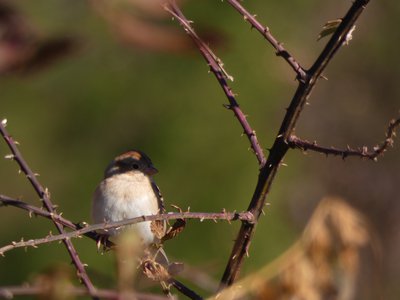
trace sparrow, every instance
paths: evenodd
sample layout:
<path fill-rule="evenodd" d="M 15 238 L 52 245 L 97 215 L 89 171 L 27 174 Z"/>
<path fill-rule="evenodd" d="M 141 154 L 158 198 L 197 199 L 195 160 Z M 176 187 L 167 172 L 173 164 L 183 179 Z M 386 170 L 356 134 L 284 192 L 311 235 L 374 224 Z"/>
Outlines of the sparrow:
<path fill-rule="evenodd" d="M 154 181 L 152 176 L 159 172 L 153 165 L 149 157 L 143 152 L 136 150 L 131 150 L 119 155 L 112 160 L 105 170 L 104 177 L 95 190 L 92 203 L 92 218 L 95 223 L 114 222 L 145 215 L 154 215 L 165 212 L 164 203 L 160 191 Z M 166 221 L 153 222 L 147 221 L 115 229 L 110 229 L 103 233 L 111 237 L 116 236 L 123 230 L 128 228 L 133 230 L 138 236 L 145 247 L 152 245 L 156 245 L 161 243 L 161 239 L 166 230 Z"/>

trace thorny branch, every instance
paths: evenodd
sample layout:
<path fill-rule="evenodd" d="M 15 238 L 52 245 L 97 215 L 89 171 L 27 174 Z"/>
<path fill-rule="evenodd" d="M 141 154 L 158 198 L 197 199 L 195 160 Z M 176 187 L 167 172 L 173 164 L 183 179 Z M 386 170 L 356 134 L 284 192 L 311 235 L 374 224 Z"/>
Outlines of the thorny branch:
<path fill-rule="evenodd" d="M 296 123 L 303 108 L 317 81 L 330 60 L 345 41 L 348 34 L 356 21 L 370 0 L 356 0 L 347 13 L 342 22 L 331 38 L 314 64 L 307 72 L 308 76 L 305 82 L 300 81 L 297 89 L 288 108 L 276 138 L 268 156 L 266 164 L 260 171 L 256 188 L 248 208 L 254 215 L 258 221 L 266 201 L 266 197 L 272 185 L 274 178 L 282 160 L 289 148 L 287 140 L 294 130 Z M 248 252 L 251 241 L 257 222 L 253 224 L 243 223 L 236 239 L 227 265 L 221 281 L 221 288 L 231 285 L 235 280 L 238 275 L 245 256 Z"/>
<path fill-rule="evenodd" d="M 360 149 L 353 149 L 349 147 L 346 149 L 339 149 L 332 147 L 328 148 L 326 147 L 318 146 L 316 142 L 310 142 L 299 138 L 292 134 L 288 139 L 288 144 L 290 148 L 298 148 L 304 151 L 308 151 L 309 150 L 322 153 L 327 155 L 331 155 L 340 156 L 344 159 L 347 157 L 354 156 L 370 159 L 376 161 L 378 157 L 386 151 L 388 147 L 393 145 L 396 133 L 396 129 L 400 124 L 400 118 L 391 121 L 388 127 L 386 134 L 386 139 L 381 144 L 374 147 L 372 151 L 369 151 L 367 147 L 365 146 Z"/>
<path fill-rule="evenodd" d="M 135 224 L 140 222 L 160 220 L 188 219 L 211 220 L 215 221 L 220 220 L 229 221 L 227 222 L 239 220 L 249 222 L 253 221 L 253 215 L 249 212 L 244 212 L 240 213 L 224 211 L 220 213 L 205 213 L 185 212 L 161 214 L 157 215 L 142 216 L 134 218 L 122 220 L 122 221 L 90 225 L 70 232 L 65 232 L 58 235 L 50 235 L 44 238 L 36 239 L 31 239 L 26 241 L 22 240 L 18 242 L 13 242 L 10 244 L 0 248 L 0 255 L 4 257 L 4 253 L 13 249 L 31 247 L 36 248 L 38 245 L 57 241 L 66 240 L 73 238 L 78 238 L 84 235 L 100 230 L 106 231 L 113 228 L 119 228 L 123 226 Z M 11 199 L 4 201 L 0 198 L 0 202 L 11 204 L 16 201 L 10 201 Z M 68 224 L 74 224 L 71 222 L 62 220 L 63 223 Z M 92 238 L 96 237 L 90 236 Z"/>
<path fill-rule="evenodd" d="M 326 66 L 337 51 L 344 43 L 354 24 L 368 2 L 368 0 L 356 0 L 314 64 L 307 72 L 307 76 L 301 77 L 299 81 L 299 85 L 292 99 L 266 162 L 261 167 L 256 188 L 249 205 L 248 210 L 258 219 L 266 202 L 266 197 L 272 184 L 278 168 L 289 147 L 287 140 L 291 136 L 305 103 Z M 257 222 L 250 223 L 243 222 L 237 237 L 227 265 L 221 281 L 221 289 L 225 286 L 230 285 L 234 282 L 240 270 L 245 255 L 248 255 L 248 251 L 250 244 Z M 206 60 L 223 88 L 230 92 L 230 89 L 225 89 L 226 84 L 223 73 L 214 60 L 215 55 L 211 55 L 211 50 L 201 40 L 196 34 L 187 19 L 177 6 L 175 2 L 171 0 L 166 6 L 166 10 L 170 12 L 179 22 L 195 43 Z M 279 44 L 265 28 L 258 23 L 246 10 L 235 1 L 228 1 L 237 9 L 252 22 L 251 24 L 262 31 L 268 33 L 265 37 L 275 46 L 279 46 Z M 297 74 L 302 68 L 295 66 L 294 68 Z M 291 65 L 295 60 L 287 60 Z M 229 100 L 231 95 L 226 92 Z M 283 51 L 285 49 L 277 48 Z"/>
<path fill-rule="evenodd" d="M 76 230 L 67 234 L 55 236 L 51 235 L 43 239 L 14 242 L 7 246 L 0 248 L 0 255 L 4 256 L 4 252 L 21 247 L 32 247 L 36 248 L 39 244 L 47 243 L 84 235 L 97 242 L 98 236 L 95 232 L 97 227 L 91 226 L 82 227 L 81 225 L 76 224 L 56 213 L 50 213 L 42 209 L 24 202 L 20 200 L 14 199 L 4 195 L 0 195 L 0 206 L 5 206 L 10 205 L 28 211 L 30 215 L 32 214 L 44 217 L 52 220 L 64 226 Z M 240 213 L 232 212 L 227 212 L 223 209 L 222 213 L 200 213 L 190 212 L 170 213 L 162 215 L 152 216 L 144 216 L 130 220 L 126 220 L 128 225 L 146 221 L 161 220 L 186 219 L 199 219 L 201 223 L 204 220 L 214 220 L 212 221 L 222 220 L 230 222 L 238 220 L 252 222 L 253 216 L 247 212 Z M 180 282 L 173 278 L 170 278 L 170 284 L 174 286 L 181 293 L 192 299 L 202 299 L 200 296 Z M 124 226 L 118 221 L 117 223 L 99 224 L 99 228 L 106 230 L 112 228 Z M 93 296 L 102 295 L 101 297 L 113 299 L 117 297 L 112 293 L 108 296 L 97 290 Z M 106 246 L 111 247 L 115 244 L 106 240 Z"/>
<path fill-rule="evenodd" d="M 41 216 L 54 221 L 63 226 L 76 230 L 80 229 L 82 227 L 61 216 L 61 214 L 54 213 L 50 213 L 38 207 L 29 204 L 23 201 L 12 198 L 4 195 L 0 195 L 0 206 L 12 206 L 28 211 L 29 215 L 30 216 L 34 215 Z M 97 235 L 93 233 L 88 233 L 87 236 L 93 239 L 96 241 Z"/>
<path fill-rule="evenodd" d="M 163 7 L 175 18 L 176 18 L 184 29 L 189 35 L 196 45 L 209 66 L 211 71 L 215 76 L 229 101 L 229 105 L 224 106 L 232 111 L 240 123 L 249 141 L 261 168 L 266 163 L 266 158 L 257 138 L 255 130 L 253 130 L 246 118 L 238 103 L 232 90 L 227 83 L 226 78 L 229 78 L 226 72 L 223 68 L 223 63 L 212 51 L 204 41 L 199 37 L 191 26 L 191 22 L 184 16 L 174 1 L 170 1 Z"/>
<path fill-rule="evenodd" d="M 248 212 L 236 213 L 238 212 L 227 212 L 223 209 L 222 213 L 203 213 L 187 212 L 171 213 L 159 215 L 143 216 L 118 222 L 108 223 L 82 227 L 55 213 L 50 213 L 32 205 L 30 205 L 20 200 L 17 200 L 0 194 L 0 206 L 5 206 L 10 205 L 27 211 L 32 214 L 38 215 L 52 220 L 66 227 L 74 229 L 74 231 L 57 235 L 50 235 L 46 238 L 25 241 L 13 242 L 9 245 L 0 248 L 0 255 L 3 256 L 5 252 L 16 248 L 25 247 L 23 248 L 31 247 L 35 248 L 40 244 L 80 237 L 84 235 L 96 241 L 99 236 L 94 232 L 100 229 L 105 230 L 146 221 L 182 219 L 199 219 L 201 223 L 204 220 L 214 220 L 212 221 L 223 220 L 229 222 L 239 220 L 248 222 L 252 222 L 253 218 L 252 214 Z M 199 295 L 174 278 L 170 278 L 169 283 L 177 289 L 177 290 L 191 299 L 203 299 Z M 97 290 L 92 296 L 102 295 L 102 298 L 116 299 L 115 293 L 105 294 Z M 106 246 L 111 247 L 113 244 L 108 240 Z M 2 292 L 0 288 L 0 297 Z"/>
<path fill-rule="evenodd" d="M 255 15 L 250 14 L 237 0 L 227 0 L 228 3 L 243 16 L 244 20 L 246 21 L 254 28 L 263 35 L 268 42 L 275 48 L 277 56 L 281 56 L 291 67 L 296 73 L 299 80 L 305 82 L 307 78 L 307 73 L 295 59 L 283 46 L 271 33 L 269 28 L 263 25 L 257 20 Z"/>
<path fill-rule="evenodd" d="M 43 187 L 37 179 L 35 174 L 32 171 L 18 149 L 16 144 L 12 137 L 8 133 L 5 127 L 6 125 L 6 120 L 0 121 L 0 132 L 12 153 L 10 157 L 16 161 L 21 169 L 28 179 L 49 213 L 55 213 L 55 208 L 53 204 L 50 199 L 50 196 L 48 190 L 43 188 Z M 63 244 L 64 243 L 76 269 L 77 269 L 77 276 L 81 279 L 83 283 L 86 287 L 91 295 L 94 295 L 96 289 L 90 279 L 87 273 L 83 264 L 80 259 L 78 254 L 71 241 L 69 240 L 63 240 Z M 63 226 L 53 220 L 53 222 L 60 234 L 64 233 Z M 98 299 L 98 296 L 93 296 L 92 299 Z"/>

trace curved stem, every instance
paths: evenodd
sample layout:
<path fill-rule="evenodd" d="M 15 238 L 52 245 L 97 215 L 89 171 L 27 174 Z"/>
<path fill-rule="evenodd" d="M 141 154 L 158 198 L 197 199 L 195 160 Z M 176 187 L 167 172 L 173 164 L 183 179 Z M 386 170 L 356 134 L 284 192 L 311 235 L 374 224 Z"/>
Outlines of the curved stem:
<path fill-rule="evenodd" d="M 18 164 L 22 171 L 26 176 L 29 181 L 43 203 L 48 212 L 53 214 L 56 213 L 55 207 L 51 201 L 50 196 L 48 190 L 43 187 L 37 179 L 35 174 L 32 171 L 20 152 L 14 140 L 8 133 L 5 127 L 5 122 L 0 122 L 0 132 L 11 151 L 13 155 L 9 158 L 13 158 Z M 86 287 L 91 295 L 95 295 L 96 289 L 90 279 L 85 269 L 84 265 L 81 261 L 78 254 L 71 241 L 64 239 L 63 242 L 68 252 L 77 271 L 78 276 Z M 62 225 L 53 220 L 53 222 L 57 229 L 60 234 L 66 233 L 65 232 Z M 96 296 L 93 296 L 92 299 L 100 299 Z"/>

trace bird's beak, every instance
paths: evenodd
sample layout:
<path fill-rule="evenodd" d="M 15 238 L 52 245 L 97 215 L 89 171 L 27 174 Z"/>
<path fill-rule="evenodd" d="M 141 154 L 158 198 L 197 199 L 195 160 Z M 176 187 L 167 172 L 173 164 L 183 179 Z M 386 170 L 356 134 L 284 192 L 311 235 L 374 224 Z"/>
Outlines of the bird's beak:
<path fill-rule="evenodd" d="M 144 172 L 145 174 L 150 175 L 150 176 L 158 173 L 158 171 L 154 166 L 150 166 L 146 168 L 145 167 Z"/>

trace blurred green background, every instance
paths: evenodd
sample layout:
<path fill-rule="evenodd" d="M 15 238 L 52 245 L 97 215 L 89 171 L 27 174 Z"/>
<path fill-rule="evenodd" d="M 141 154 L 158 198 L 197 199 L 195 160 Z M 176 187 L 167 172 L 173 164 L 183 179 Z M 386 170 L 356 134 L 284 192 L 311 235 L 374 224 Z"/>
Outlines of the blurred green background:
<path fill-rule="evenodd" d="M 149 155 L 160 172 L 155 178 L 167 203 L 196 211 L 245 210 L 250 200 L 257 177 L 257 163 L 236 119 L 222 106 L 227 100 L 200 55 L 192 49 L 171 53 L 162 47 L 151 49 L 121 42 L 112 26 L 87 1 L 47 0 L 26 1 L 18 0 L 11 3 L 36 29 L 40 37 L 67 35 L 77 39 L 77 49 L 67 56 L 32 72 L 12 72 L 2 75 L 0 82 L 1 100 L 0 118 L 8 118 L 8 130 L 21 144 L 20 149 L 34 171 L 40 173 L 39 179 L 51 192 L 52 198 L 66 217 L 74 221 L 89 221 L 91 196 L 109 161 L 117 154 L 131 148 L 141 149 Z M 366 214 L 379 234 L 385 250 L 382 276 L 384 299 L 396 299 L 400 293 L 396 278 L 400 275 L 399 194 L 399 144 L 396 140 L 395 146 L 377 163 L 355 159 L 326 158 L 319 154 L 291 151 L 285 160 L 289 167 L 280 169 L 268 199 L 271 204 L 259 224 L 241 275 L 248 274 L 271 261 L 286 249 L 298 238 L 314 207 L 323 196 L 332 194 L 342 196 Z M 296 130 L 296 135 L 324 145 L 338 147 L 372 145 L 382 140 L 388 121 L 398 115 L 400 93 L 398 86 L 400 67 L 397 57 L 400 36 L 399 27 L 400 3 L 384 0 L 371 2 L 359 21 L 352 41 L 338 53 L 325 73 L 330 81 L 321 81 L 310 99 L 311 105 L 306 107 Z M 286 63 L 275 55 L 273 49 L 224 1 L 185 1 L 182 7 L 187 17 L 194 21 L 195 27 L 218 37 L 216 51 L 235 80 L 231 85 L 241 106 L 264 148 L 270 147 L 296 86 L 295 76 Z M 350 5 L 350 1 L 309 1 L 245 1 L 244 5 L 264 23 L 305 68 L 310 66 L 327 41 L 315 41 L 325 21 L 342 17 Z M 186 229 L 179 237 L 167 243 L 166 250 L 170 256 L 194 266 L 200 266 L 218 280 L 221 276 L 239 226 L 235 224 L 189 221 Z M 25 252 L 20 249 L 9 252 L 0 262 L 0 285 L 16 285 L 28 280 L 51 265 L 70 260 L 61 244 L 50 244 Z M 38 218 L 29 219 L 28 214 L 11 207 L 1 207 L 0 212 L 0 246 L 15 240 L 41 237 L 56 229 L 49 221 Z M 16 164 L 8 160 L 0 160 L 0 193 L 22 199 L 36 205 L 40 204 L 24 176 L 18 174 Z M 89 265 L 89 272 L 112 278 L 114 274 L 114 262 L 112 254 L 99 255 L 92 240 L 73 240 L 83 261 Z M 185 35 L 175 22 L 166 16 L 164 20 L 157 19 L 157 24 Z M 5 143 L 0 143 L 1 156 L 9 153 Z M 97 279 L 100 286 L 113 285 Z M 142 10 L 132 12 L 140 19 Z"/>

